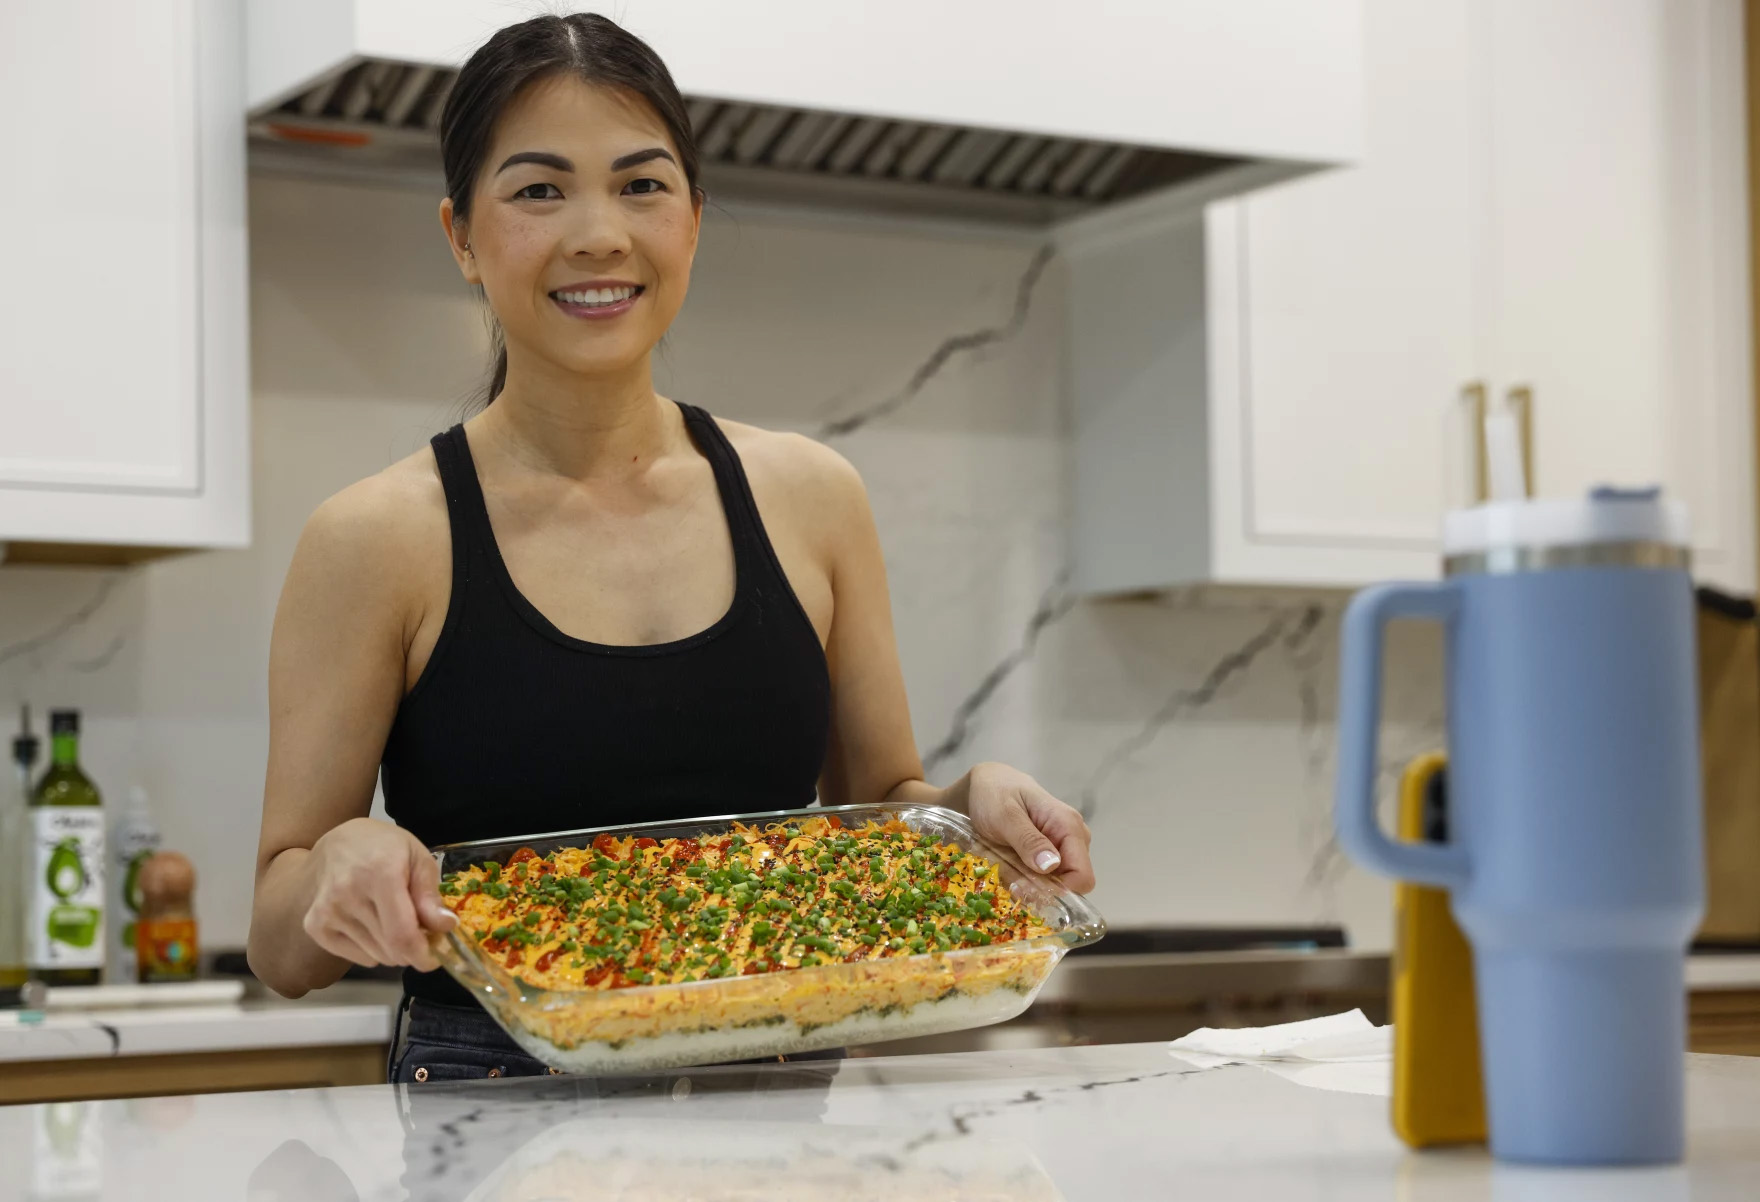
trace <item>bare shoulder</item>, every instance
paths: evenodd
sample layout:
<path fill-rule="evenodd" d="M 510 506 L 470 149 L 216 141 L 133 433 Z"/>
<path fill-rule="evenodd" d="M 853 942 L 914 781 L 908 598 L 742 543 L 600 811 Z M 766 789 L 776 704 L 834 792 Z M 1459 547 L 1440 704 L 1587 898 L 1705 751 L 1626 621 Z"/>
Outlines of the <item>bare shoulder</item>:
<path fill-rule="evenodd" d="M 826 445 L 800 434 L 772 431 L 738 422 L 719 422 L 735 448 L 755 489 L 770 493 L 804 517 L 817 512 L 838 522 L 865 515 L 868 507 L 865 487 L 857 470 L 843 455 Z"/>
<path fill-rule="evenodd" d="M 336 555 L 373 557 L 393 553 L 446 524 L 446 502 L 431 450 L 425 448 L 330 496 L 309 517 L 301 543 L 311 542 L 316 550 Z"/>
<path fill-rule="evenodd" d="M 425 448 L 334 494 L 317 507 L 304 526 L 289 574 L 291 585 L 297 576 L 304 586 L 358 599 L 418 603 L 430 592 L 435 578 L 445 579 L 450 569 L 447 505 L 431 450 Z"/>

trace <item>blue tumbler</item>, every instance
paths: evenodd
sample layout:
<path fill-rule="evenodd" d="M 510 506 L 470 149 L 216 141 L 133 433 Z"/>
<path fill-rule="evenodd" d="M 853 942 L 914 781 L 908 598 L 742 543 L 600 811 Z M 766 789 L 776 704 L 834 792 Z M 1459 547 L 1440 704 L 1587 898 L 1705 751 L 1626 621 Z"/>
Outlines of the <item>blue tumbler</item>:
<path fill-rule="evenodd" d="M 1693 596 L 1684 510 L 1655 493 L 1599 490 L 1583 500 L 1505 501 L 1448 514 L 1444 532 L 1445 579 L 1435 584 L 1381 584 L 1353 597 L 1342 630 L 1336 825 L 1340 843 L 1357 862 L 1381 874 L 1449 889 L 1456 919 L 1473 945 L 1491 1151 L 1502 1160 L 1559 1164 L 1659 1163 L 1680 1160 L 1684 1145 L 1685 954 L 1703 910 L 1703 858 Z M 1445 627 L 1451 839 L 1445 844 L 1399 843 L 1386 836 L 1375 816 L 1383 627 L 1398 617 L 1437 621 Z"/>

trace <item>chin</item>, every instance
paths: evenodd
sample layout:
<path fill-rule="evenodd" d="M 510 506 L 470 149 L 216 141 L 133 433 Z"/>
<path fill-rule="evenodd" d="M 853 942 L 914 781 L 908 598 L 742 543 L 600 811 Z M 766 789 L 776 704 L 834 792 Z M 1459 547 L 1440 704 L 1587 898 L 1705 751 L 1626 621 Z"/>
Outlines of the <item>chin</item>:
<path fill-rule="evenodd" d="M 585 337 L 576 331 L 573 336 L 558 337 L 552 331 L 549 337 L 522 342 L 542 359 L 567 373 L 583 376 L 613 376 L 626 373 L 645 364 L 658 340 L 658 334 L 651 338 L 643 331 L 589 331 Z"/>

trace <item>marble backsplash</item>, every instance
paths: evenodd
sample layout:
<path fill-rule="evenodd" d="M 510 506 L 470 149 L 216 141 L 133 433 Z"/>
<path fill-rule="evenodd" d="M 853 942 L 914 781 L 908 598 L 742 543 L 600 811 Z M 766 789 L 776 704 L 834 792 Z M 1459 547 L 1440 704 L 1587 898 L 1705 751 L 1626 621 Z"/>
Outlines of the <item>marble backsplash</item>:
<path fill-rule="evenodd" d="M 1387 946 L 1391 927 L 1389 888 L 1342 862 L 1330 837 L 1330 809 L 1338 595 L 1196 589 L 1125 599 L 1081 599 L 1067 589 L 1067 447 L 1061 351 L 1062 275 L 1056 257 L 1035 239 L 734 209 L 707 217 L 689 304 L 658 358 L 660 388 L 728 416 L 817 435 L 847 455 L 866 478 L 886 554 L 896 627 L 918 741 L 931 779 L 945 783 L 978 759 L 1014 762 L 1090 816 L 1101 882 L 1095 901 L 1115 925 L 1344 922 L 1358 945 Z M 112 797 L 137 780 L 151 791 L 169 842 L 191 853 L 203 875 L 197 901 L 210 945 L 244 940 L 267 739 L 266 647 L 280 581 L 304 516 L 329 493 L 413 450 L 454 419 L 480 376 L 484 329 L 436 234 L 431 196 L 257 176 L 252 187 L 255 515 L 251 549 L 186 556 L 127 571 L 0 568 L 0 705 L 78 705 L 87 713 L 87 763 Z M 1387 784 L 1404 759 L 1441 743 L 1440 647 L 1430 631 L 1397 629 L 1388 657 Z"/>

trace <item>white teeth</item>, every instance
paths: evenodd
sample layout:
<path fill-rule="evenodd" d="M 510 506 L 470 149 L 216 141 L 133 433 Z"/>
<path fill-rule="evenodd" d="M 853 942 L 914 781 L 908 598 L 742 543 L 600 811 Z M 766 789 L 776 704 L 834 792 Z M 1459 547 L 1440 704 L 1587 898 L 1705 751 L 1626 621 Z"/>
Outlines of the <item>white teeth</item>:
<path fill-rule="evenodd" d="M 574 291 L 557 291 L 552 295 L 563 301 L 578 305 L 610 305 L 629 299 L 637 293 L 638 289 L 632 285 L 613 288 L 580 290 Z"/>

